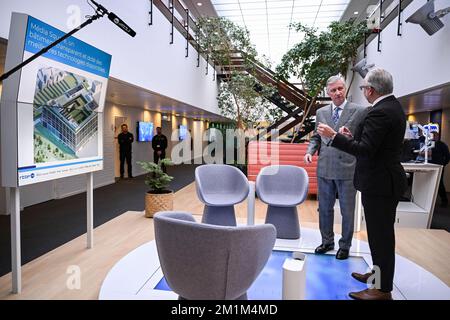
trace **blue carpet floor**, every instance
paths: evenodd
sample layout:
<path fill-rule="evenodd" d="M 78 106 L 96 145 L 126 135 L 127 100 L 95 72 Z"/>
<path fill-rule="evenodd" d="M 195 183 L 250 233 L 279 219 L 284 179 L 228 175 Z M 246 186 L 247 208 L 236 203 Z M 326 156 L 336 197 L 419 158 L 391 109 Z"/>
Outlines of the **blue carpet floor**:
<path fill-rule="evenodd" d="M 351 272 L 358 272 L 363 273 L 367 272 L 368 266 L 362 257 L 350 257 L 346 260 L 337 260 L 334 255 L 324 255 L 306 254 L 306 300 L 351 300 L 347 293 L 354 291 L 360 291 L 367 288 L 367 286 L 357 281 L 351 277 Z M 286 251 L 273 251 L 265 267 L 261 273 L 250 288 L 247 294 L 249 300 L 281 300 L 282 296 L 282 267 L 285 260 L 292 256 L 292 252 Z M 164 276 L 154 289 L 171 291 Z"/>

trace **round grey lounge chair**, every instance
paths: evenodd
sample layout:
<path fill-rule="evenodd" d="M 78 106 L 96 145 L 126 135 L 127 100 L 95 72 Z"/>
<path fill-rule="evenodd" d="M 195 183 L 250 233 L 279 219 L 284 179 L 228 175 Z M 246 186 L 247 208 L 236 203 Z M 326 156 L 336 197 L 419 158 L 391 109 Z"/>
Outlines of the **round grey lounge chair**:
<path fill-rule="evenodd" d="M 237 168 L 229 165 L 215 164 L 208 164 L 197 167 L 195 171 L 196 190 L 199 199 L 205 204 L 202 222 L 209 224 L 232 226 L 236 226 L 236 220 L 235 216 L 234 205 L 243 201 L 248 197 L 249 189 L 249 185 L 247 177 Z"/>
<path fill-rule="evenodd" d="M 200 300 L 224 300 L 247 299 L 246 292 L 262 270 L 271 254 L 275 241 L 276 232 L 274 226 L 269 224 L 250 226 L 231 227 L 197 223 L 189 212 L 159 212 L 154 217 L 155 238 L 161 267 L 167 282 L 171 289 L 179 295 L 179 299 Z"/>
<path fill-rule="evenodd" d="M 260 200 L 268 205 L 267 213 L 265 222 L 273 224 L 276 228 L 277 232 L 277 238 L 288 239 L 296 239 L 300 238 L 300 232 L 298 216 L 296 206 L 303 202 L 307 198 L 309 178 L 305 169 L 300 167 L 287 165 L 276 165 L 263 168 L 258 175 L 256 181 L 256 193 Z"/>

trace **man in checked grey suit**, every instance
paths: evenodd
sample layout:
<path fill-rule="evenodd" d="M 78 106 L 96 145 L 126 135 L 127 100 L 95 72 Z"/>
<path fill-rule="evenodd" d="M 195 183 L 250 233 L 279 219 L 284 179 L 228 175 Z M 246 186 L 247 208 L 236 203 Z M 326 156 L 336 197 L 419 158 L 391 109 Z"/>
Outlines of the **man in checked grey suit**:
<path fill-rule="evenodd" d="M 339 242 L 339 249 L 336 254 L 337 259 L 347 259 L 352 240 L 354 228 L 354 216 L 356 191 L 353 183 L 353 179 L 356 161 L 355 157 L 328 145 L 330 141 L 317 134 L 317 127 L 319 123 L 324 123 L 337 130 L 345 126 L 352 134 L 364 117 L 365 108 L 346 101 L 346 87 L 345 82 L 340 76 L 331 76 L 327 82 L 327 92 L 333 103 L 319 109 L 316 114 L 316 128 L 310 142 L 304 161 L 310 163 L 314 154 L 320 149 L 317 171 L 318 183 L 319 223 L 322 239 L 322 244 L 316 248 L 315 253 L 324 253 L 334 249 L 334 234 L 333 230 L 334 218 L 334 205 L 338 194 L 342 221 L 342 236 Z"/>

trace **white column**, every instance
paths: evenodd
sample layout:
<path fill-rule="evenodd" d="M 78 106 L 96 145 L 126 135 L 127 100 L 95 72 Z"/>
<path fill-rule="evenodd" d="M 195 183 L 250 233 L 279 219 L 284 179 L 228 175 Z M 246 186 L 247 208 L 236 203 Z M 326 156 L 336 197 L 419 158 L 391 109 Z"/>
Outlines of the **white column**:
<path fill-rule="evenodd" d="M 93 235 L 94 237 L 93 230 L 93 174 L 92 172 L 87 174 L 87 248 L 93 248 Z"/>
<path fill-rule="evenodd" d="M 247 200 L 247 225 L 254 225 L 255 223 L 255 182 L 251 181 L 249 181 L 249 192 Z"/>
<path fill-rule="evenodd" d="M 11 232 L 11 249 L 12 271 L 12 293 L 17 294 L 21 294 L 21 242 L 20 213 L 20 192 L 19 188 L 10 188 L 10 210 Z"/>

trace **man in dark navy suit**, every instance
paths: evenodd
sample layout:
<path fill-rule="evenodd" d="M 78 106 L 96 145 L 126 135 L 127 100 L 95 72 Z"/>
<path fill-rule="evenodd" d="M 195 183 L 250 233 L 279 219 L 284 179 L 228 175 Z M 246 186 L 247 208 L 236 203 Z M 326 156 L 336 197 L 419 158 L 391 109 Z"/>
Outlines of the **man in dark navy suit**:
<path fill-rule="evenodd" d="M 393 80 L 391 74 L 383 69 L 378 68 L 369 71 L 364 80 L 364 84 L 360 87 L 372 107 L 368 109 L 365 118 L 355 132 L 354 138 L 345 127 L 341 128 L 337 134 L 330 126 L 319 124 L 317 131 L 321 136 L 332 139 L 331 145 L 357 157 L 354 179 L 355 188 L 361 192 L 362 200 L 366 222 L 368 239 L 374 267 L 372 271 L 366 274 L 352 273 L 352 277 L 366 284 L 368 280 L 377 279 L 376 274 L 379 269 L 379 281 L 375 281 L 375 286 L 359 292 L 353 292 L 349 294 L 353 299 L 368 300 L 385 300 L 392 299 L 391 292 L 393 288 L 393 283 L 395 264 L 395 239 L 394 228 L 396 209 L 400 198 L 406 189 L 406 176 L 400 161 L 402 153 L 402 145 L 406 127 L 406 116 L 399 102 L 393 95 Z"/>

